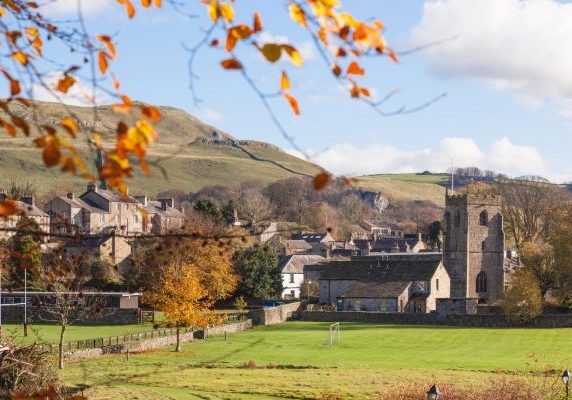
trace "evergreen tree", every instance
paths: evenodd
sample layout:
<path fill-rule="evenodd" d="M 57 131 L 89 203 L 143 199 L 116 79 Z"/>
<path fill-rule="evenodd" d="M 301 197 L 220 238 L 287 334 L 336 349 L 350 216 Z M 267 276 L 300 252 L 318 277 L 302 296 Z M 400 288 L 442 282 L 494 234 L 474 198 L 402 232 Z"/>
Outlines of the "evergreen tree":
<path fill-rule="evenodd" d="M 21 289 L 24 285 L 24 274 L 26 270 L 28 274 L 27 277 L 29 287 L 38 287 L 41 283 L 42 267 L 41 248 L 42 236 L 36 232 L 42 231 L 35 220 L 26 216 L 21 216 L 16 226 L 17 230 L 16 234 L 11 239 L 11 252 L 8 264 L 9 269 L 8 273 L 11 287 L 15 289 Z"/>
<path fill-rule="evenodd" d="M 275 252 L 269 248 L 265 247 L 254 247 L 236 252 L 233 258 L 233 263 L 236 273 L 240 275 L 241 279 L 239 286 L 239 293 L 244 296 L 257 299 L 274 298 L 279 297 L 282 291 L 282 279 L 277 256 Z"/>

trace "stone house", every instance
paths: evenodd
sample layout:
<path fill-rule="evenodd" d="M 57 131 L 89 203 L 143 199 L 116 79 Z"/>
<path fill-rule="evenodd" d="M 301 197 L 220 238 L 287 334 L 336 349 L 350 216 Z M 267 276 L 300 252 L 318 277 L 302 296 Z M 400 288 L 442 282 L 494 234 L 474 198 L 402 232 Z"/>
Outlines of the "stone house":
<path fill-rule="evenodd" d="M 174 207 L 174 198 L 151 200 L 145 195 L 141 196 L 135 196 L 136 200 L 140 202 L 147 215 L 147 219 L 143 220 L 143 233 L 161 234 L 170 231 L 179 229 L 184 226 L 186 218 L 183 210 L 180 210 Z"/>
<path fill-rule="evenodd" d="M 96 237 L 88 237 L 80 241 L 72 241 L 65 245 L 64 249 L 68 254 L 73 256 L 86 262 L 92 262 L 101 261 L 118 267 L 118 273 L 123 274 L 128 272 L 130 265 L 130 258 L 132 250 L 131 246 L 124 238 L 113 235 Z"/>
<path fill-rule="evenodd" d="M 395 224 L 388 223 L 384 223 L 380 221 L 374 220 L 362 220 L 361 225 L 370 235 L 374 236 L 397 237 L 403 237 L 404 233 L 402 228 Z"/>
<path fill-rule="evenodd" d="M 323 233 L 303 233 L 295 234 L 291 235 L 291 240 L 302 240 L 306 242 L 312 246 L 311 254 L 318 255 L 325 255 L 325 249 L 330 248 L 334 245 L 335 241 L 332 235 L 328 231 Z"/>
<path fill-rule="evenodd" d="M 426 250 L 426 246 L 423 241 L 420 234 L 405 234 L 401 237 L 388 237 L 376 235 L 375 239 L 371 241 L 369 240 L 354 240 L 353 242 L 360 250 L 361 255 L 371 255 L 385 253 L 415 253 Z"/>
<path fill-rule="evenodd" d="M 301 285 L 304 281 L 304 265 L 316 263 L 326 260 L 324 258 L 318 255 L 305 255 L 295 254 L 282 257 L 279 261 L 279 264 L 281 272 L 283 289 L 281 298 L 286 299 L 296 299 L 300 298 Z"/>
<path fill-rule="evenodd" d="M 397 253 L 380 256 L 361 256 L 339 261 L 333 260 L 329 262 L 304 266 L 305 274 L 314 274 L 318 276 L 319 284 L 319 303 L 336 306 L 338 310 L 390 312 L 408 312 L 427 313 L 436 309 L 436 298 L 450 298 L 450 281 L 449 276 L 443 264 L 441 253 Z"/>
<path fill-rule="evenodd" d="M 18 200 L 14 200 L 14 204 L 19 211 L 19 214 L 0 219 L 0 228 L 9 229 L 15 229 L 21 217 L 22 216 L 26 216 L 36 221 L 42 231 L 48 233 L 50 228 L 50 216 L 35 205 L 35 200 L 33 196 L 23 196 Z M 3 230 L 5 231 L 0 231 L 0 239 L 7 239 L 13 236 L 16 232 Z M 5 193 L 0 193 L 0 202 L 4 201 L 6 197 Z"/>

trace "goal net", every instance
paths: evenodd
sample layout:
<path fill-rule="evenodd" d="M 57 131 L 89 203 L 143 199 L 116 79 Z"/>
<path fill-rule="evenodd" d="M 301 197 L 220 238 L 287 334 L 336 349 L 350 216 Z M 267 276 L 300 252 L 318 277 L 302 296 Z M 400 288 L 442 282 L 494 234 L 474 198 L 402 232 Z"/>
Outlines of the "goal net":
<path fill-rule="evenodd" d="M 330 325 L 329 330 L 329 341 L 328 339 L 329 348 L 333 348 L 336 344 L 341 344 L 340 323 L 338 322 Z"/>

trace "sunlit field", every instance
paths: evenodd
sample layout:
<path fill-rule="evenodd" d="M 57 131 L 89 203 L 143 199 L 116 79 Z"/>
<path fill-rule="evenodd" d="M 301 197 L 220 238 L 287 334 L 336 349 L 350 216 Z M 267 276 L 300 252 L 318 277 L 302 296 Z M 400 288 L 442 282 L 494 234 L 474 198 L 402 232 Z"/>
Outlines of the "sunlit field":
<path fill-rule="evenodd" d="M 325 393 L 335 393 L 346 398 L 364 398 L 379 391 L 386 383 L 401 380 L 414 380 L 422 383 L 434 381 L 463 385 L 478 384 L 495 373 L 509 375 L 515 372 L 537 371 L 571 365 L 572 351 L 569 343 L 572 329 L 496 329 L 381 325 L 350 323 L 341 325 L 341 344 L 330 349 L 328 345 L 328 323 L 291 322 L 286 324 L 254 328 L 248 331 L 223 337 L 213 337 L 208 340 L 185 344 L 181 353 L 174 353 L 169 349 L 141 354 L 132 354 L 127 362 L 126 356 L 111 356 L 71 363 L 63 373 L 64 380 L 71 385 L 83 383 L 91 386 L 88 392 L 97 397 L 155 399 L 184 399 L 315 398 Z"/>

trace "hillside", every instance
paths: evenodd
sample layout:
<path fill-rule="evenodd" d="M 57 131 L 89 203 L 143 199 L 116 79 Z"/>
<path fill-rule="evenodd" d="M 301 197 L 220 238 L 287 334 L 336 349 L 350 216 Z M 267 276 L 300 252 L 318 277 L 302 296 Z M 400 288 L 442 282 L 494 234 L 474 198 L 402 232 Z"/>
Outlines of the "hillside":
<path fill-rule="evenodd" d="M 184 191 L 196 191 L 206 185 L 236 185 L 247 180 L 258 180 L 265 184 L 299 174 L 314 175 L 320 170 L 317 166 L 288 154 L 270 144 L 252 141 L 238 141 L 229 134 L 203 122 L 183 111 L 172 107 L 158 107 L 163 117 L 156 127 L 161 140 L 151 148 L 148 159 L 152 166 L 153 175 L 147 178 L 137 171 L 129 184 L 132 192 L 145 192 L 151 195 L 170 189 L 178 189 Z M 86 182 L 82 178 L 60 173 L 57 169 L 47 169 L 42 162 L 40 152 L 31 145 L 30 139 L 20 138 L 13 139 L 3 134 L 0 138 L 0 183 L 13 178 L 30 180 L 41 192 L 53 190 L 61 191 L 71 189 L 79 192 L 85 188 Z M 53 126 L 69 111 L 74 115 L 80 128 L 93 127 L 101 133 L 104 147 L 111 146 L 115 127 L 120 118 L 133 118 L 116 114 L 108 106 L 98 107 L 95 115 L 92 108 L 69 106 L 54 103 L 34 102 L 32 110 L 15 103 L 11 106 L 13 111 L 26 120 Z M 74 143 L 87 160 L 93 160 L 93 155 L 87 151 L 85 135 L 81 135 Z M 37 133 L 32 129 L 32 137 Z"/>

